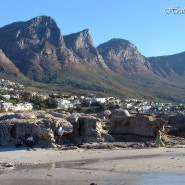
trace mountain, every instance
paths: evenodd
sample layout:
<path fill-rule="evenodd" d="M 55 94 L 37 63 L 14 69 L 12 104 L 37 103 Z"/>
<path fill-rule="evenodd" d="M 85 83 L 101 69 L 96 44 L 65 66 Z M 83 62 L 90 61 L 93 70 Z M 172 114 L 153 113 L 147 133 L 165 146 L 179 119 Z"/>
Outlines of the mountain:
<path fill-rule="evenodd" d="M 26 80 L 25 76 L 24 75 L 20 73 L 19 69 L 14 65 L 12 61 L 8 58 L 6 56 L 0 48 L 0 78 L 7 78 L 15 81 L 19 81 Z"/>
<path fill-rule="evenodd" d="M 152 67 L 152 71 L 159 76 L 163 77 L 164 78 L 169 79 L 173 81 L 175 81 L 182 84 L 184 82 L 185 85 L 185 81 L 183 80 L 185 77 L 185 52 L 183 52 L 178 54 L 166 56 L 152 57 L 149 58 L 150 63 Z"/>
<path fill-rule="evenodd" d="M 88 29 L 83 30 L 79 32 L 63 36 L 54 19 L 48 16 L 39 16 L 24 22 L 16 22 L 0 28 L 0 75 L 5 74 L 9 76 L 10 72 L 22 80 L 31 80 L 30 83 L 38 87 L 40 86 L 45 87 L 49 90 L 54 88 L 59 90 L 85 93 L 89 92 L 123 97 L 131 97 L 179 102 L 185 101 L 185 91 L 181 83 L 177 83 L 166 77 L 170 76 L 176 79 L 184 76 L 183 67 L 183 61 L 184 55 L 147 58 L 140 53 L 135 45 L 128 40 L 120 39 L 114 39 L 95 47 Z"/>
<path fill-rule="evenodd" d="M 29 78 L 38 81 L 45 81 L 49 80 L 48 77 L 54 73 L 63 66 L 76 60 L 74 56 L 73 58 L 73 53 L 69 50 L 66 47 L 62 36 L 60 30 L 57 26 L 55 21 L 50 17 L 44 16 L 40 16 L 25 22 L 17 22 L 6 26 L 0 29 L 0 47 L 9 59 L 13 61 L 13 62 L 20 71 Z"/>
<path fill-rule="evenodd" d="M 10 73 L 17 74 L 19 71 L 17 67 L 16 69 L 16 66 L 12 63 L 13 62 L 9 60 L 6 56 L 0 48 L 0 71 L 3 73 L 7 72 L 5 73 L 9 73 L 12 74 Z"/>
<path fill-rule="evenodd" d="M 147 59 L 142 55 L 141 54 L 135 46 L 127 40 L 121 39 L 111 39 L 111 40 L 98 46 L 97 48 L 99 52 L 102 56 L 107 65 L 112 70 L 118 73 L 131 73 L 129 74 L 141 73 L 150 72 L 151 70 L 150 64 Z"/>
<path fill-rule="evenodd" d="M 107 67 L 102 57 L 97 50 L 94 45 L 90 34 L 88 29 L 75 33 L 64 36 L 64 40 L 67 47 L 67 48 L 71 50 L 80 61 L 82 61 L 86 62 L 91 65 L 98 65 L 98 66 L 106 69 Z"/>

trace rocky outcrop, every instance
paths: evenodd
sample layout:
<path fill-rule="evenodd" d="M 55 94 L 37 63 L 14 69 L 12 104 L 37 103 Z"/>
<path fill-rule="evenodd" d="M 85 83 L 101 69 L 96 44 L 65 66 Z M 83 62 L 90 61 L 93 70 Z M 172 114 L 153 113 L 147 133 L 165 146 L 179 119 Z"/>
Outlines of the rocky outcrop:
<path fill-rule="evenodd" d="M 63 126 L 66 131 L 66 132 L 70 130 L 70 128 L 72 128 L 71 124 L 66 120 L 64 119 L 58 119 L 44 112 L 31 112 L 33 113 L 22 114 L 18 114 L 4 115 L 0 117 L 0 146 L 14 146 L 16 142 L 19 137 L 22 137 L 25 143 L 27 136 L 31 134 L 34 138 L 36 146 L 47 147 L 52 147 L 56 143 L 55 136 L 55 132 L 57 128 L 59 125 L 63 125 Z"/>
<path fill-rule="evenodd" d="M 113 119 L 127 117 L 131 116 L 130 115 L 130 114 L 127 110 L 123 109 L 115 109 L 115 111 L 114 109 L 110 115 L 110 118 Z"/>
<path fill-rule="evenodd" d="M 113 39 L 109 41 L 98 46 L 97 48 L 99 52 L 102 56 L 104 60 L 107 63 L 105 64 L 114 71 L 119 73 L 123 73 L 124 72 L 133 74 L 134 73 L 149 72 L 150 70 L 150 65 L 147 59 L 143 56 L 141 54 L 134 45 L 127 40 L 121 39 Z"/>
<path fill-rule="evenodd" d="M 66 65 L 71 62 L 75 62 L 75 56 L 74 58 L 73 53 L 66 48 L 64 41 L 59 28 L 57 26 L 55 21 L 50 17 L 44 16 L 40 16 L 25 22 L 18 22 L 5 26 L 0 29 L 0 47 L 6 55 L 18 67 L 21 72 L 30 78 L 36 80 L 40 81 L 42 79 L 47 77 L 45 76 L 55 71 L 61 69 L 63 65 Z"/>
<path fill-rule="evenodd" d="M 88 62 L 91 65 L 98 65 L 99 67 L 108 68 L 105 63 L 102 57 L 99 53 L 97 49 L 95 48 L 93 43 L 92 40 L 91 36 L 88 29 L 87 29 L 80 32 L 64 36 L 64 40 L 66 45 L 69 49 L 73 51 L 80 60 Z"/>
<path fill-rule="evenodd" d="M 169 134 L 174 135 L 183 136 L 184 138 L 185 134 L 185 115 L 183 114 L 179 114 L 173 115 L 174 114 L 170 115 L 164 116 L 162 118 L 168 122 L 169 130 Z"/>
<path fill-rule="evenodd" d="M 62 125 L 64 132 L 62 138 L 63 144 L 67 144 L 71 143 L 76 144 L 89 142 L 112 141 L 115 139 L 107 133 L 107 130 L 103 130 L 101 120 L 95 117 L 86 115 L 75 114 L 68 116 L 67 121 L 65 118 L 61 118 L 55 117 L 50 114 L 43 111 L 33 111 L 35 112 L 30 112 L 19 114 L 8 114 L 0 115 L 0 147 L 9 146 L 15 146 L 16 143 L 19 137 L 23 138 L 24 144 L 28 135 L 32 135 L 35 141 L 35 146 L 42 147 L 55 147 L 58 142 L 57 128 Z"/>
<path fill-rule="evenodd" d="M 160 118 L 155 118 L 151 116 L 145 116 L 139 115 L 141 116 L 128 116 L 130 117 L 125 116 L 116 118 L 117 117 L 112 118 L 111 121 L 111 125 L 109 130 L 109 134 L 115 135 L 120 134 L 130 134 L 142 136 L 147 137 L 155 137 L 155 133 L 156 127 L 158 127 L 162 130 L 164 130 L 164 126 L 168 123 L 166 121 Z"/>
<path fill-rule="evenodd" d="M 73 131 L 71 134 L 71 138 L 73 143 L 94 142 L 107 141 L 112 141 L 115 139 L 110 135 L 108 134 L 106 130 L 103 130 L 101 120 L 93 116 L 83 116 L 75 115 L 68 118 L 68 119 L 71 123 L 73 126 Z"/>

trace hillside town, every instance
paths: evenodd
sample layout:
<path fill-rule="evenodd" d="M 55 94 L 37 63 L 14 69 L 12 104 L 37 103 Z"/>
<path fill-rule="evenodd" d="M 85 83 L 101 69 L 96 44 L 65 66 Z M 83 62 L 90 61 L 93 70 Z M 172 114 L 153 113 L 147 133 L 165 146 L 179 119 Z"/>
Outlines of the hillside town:
<path fill-rule="evenodd" d="M 0 147 L 15 146 L 17 141 L 22 137 L 22 143 L 26 144 L 27 138 L 33 136 L 35 145 L 41 147 L 62 147 L 74 145 L 76 146 L 96 143 L 96 147 L 103 148 L 101 143 L 105 143 L 105 147 L 113 146 L 112 142 L 115 142 L 116 146 L 122 147 L 135 146 L 141 147 L 146 146 L 150 147 L 154 146 L 155 130 L 158 127 L 163 133 L 167 133 L 171 135 L 179 136 L 183 139 L 176 139 L 174 142 L 173 138 L 169 137 L 165 140 L 165 145 L 184 144 L 185 130 L 185 112 L 184 105 L 182 104 L 175 105 L 171 103 L 150 102 L 134 98 L 128 98 L 124 99 L 112 96 L 102 97 L 97 97 L 93 94 L 81 95 L 68 94 L 31 92 L 24 89 L 26 89 L 23 85 L 9 81 L 1 78 L 0 83 L 1 92 L 0 99 L 0 108 L 1 112 L 0 117 Z M 61 127 L 62 134 L 61 139 L 57 130 Z"/>
<path fill-rule="evenodd" d="M 158 102 L 150 102 L 145 100 L 133 98 L 127 98 L 123 99 L 114 97 L 97 97 L 93 94 L 81 95 L 63 95 L 59 97 L 59 94 L 55 93 L 51 94 L 36 92 L 26 92 L 24 85 L 7 80 L 3 79 L 0 79 L 0 108 L 1 112 L 8 112 L 29 111 L 35 109 L 43 109 L 43 107 L 36 106 L 33 101 L 29 101 L 32 99 L 37 99 L 37 102 L 52 101 L 53 104 L 49 104 L 44 108 L 53 109 L 51 108 L 66 110 L 71 110 L 82 111 L 81 107 L 85 107 L 88 108 L 89 112 L 93 113 L 92 111 L 94 107 L 100 107 L 102 108 L 97 110 L 103 110 L 110 109 L 119 108 L 128 110 L 130 114 L 143 114 L 154 115 L 167 114 L 178 113 L 185 114 L 185 105 L 181 104 L 177 104 Z M 96 112 L 94 109 L 94 113 Z"/>

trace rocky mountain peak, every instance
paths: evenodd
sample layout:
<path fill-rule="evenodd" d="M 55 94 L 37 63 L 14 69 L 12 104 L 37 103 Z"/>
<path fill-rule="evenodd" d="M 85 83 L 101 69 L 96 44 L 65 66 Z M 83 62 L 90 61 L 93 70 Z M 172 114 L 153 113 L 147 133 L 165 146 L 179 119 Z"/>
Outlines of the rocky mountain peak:
<path fill-rule="evenodd" d="M 68 49 L 72 50 L 80 60 L 83 60 L 91 64 L 96 64 L 99 66 L 104 67 L 102 68 L 107 68 L 106 64 L 105 64 L 103 59 L 102 57 L 94 46 L 91 35 L 90 34 L 88 29 L 86 29 L 84 30 L 79 32 L 64 36 L 64 40 L 66 45 Z"/>
<path fill-rule="evenodd" d="M 101 44 L 99 47 L 100 50 L 101 45 L 107 46 L 105 47 L 107 47 L 106 49 L 114 48 L 115 49 L 125 49 L 129 47 L 133 47 L 137 48 L 129 41 L 124 39 L 116 38 L 114 38 L 112 39 L 107 42 L 106 43 L 106 45 L 104 45 L 105 43 Z"/>
<path fill-rule="evenodd" d="M 85 49 L 94 48 L 94 47 L 91 36 L 88 29 L 85 29 L 85 30 L 75 33 L 65 36 L 64 37 L 65 42 L 67 47 L 73 50 L 76 50 L 77 51 L 81 49 Z"/>
<path fill-rule="evenodd" d="M 14 48 L 18 48 L 23 49 L 28 48 L 32 46 L 38 45 L 42 45 L 46 41 L 50 43 L 56 47 L 60 47 L 64 45 L 65 45 L 63 39 L 61 35 L 60 30 L 57 26 L 56 22 L 50 17 L 44 16 L 39 16 L 25 22 L 17 22 L 6 26 L 2 28 L 1 27 L 0 37 L 1 35 L 0 41 L 3 42 L 3 41 L 8 39 L 10 41 L 14 40 L 15 42 Z M 10 50 L 10 48 L 4 48 L 5 52 Z"/>
<path fill-rule="evenodd" d="M 67 63 L 75 60 L 72 53 L 66 47 L 62 36 L 60 30 L 57 25 L 55 21 L 50 17 L 46 16 L 39 16 L 25 22 L 17 22 L 6 26 L 0 29 L 0 47 L 6 55 L 19 69 L 21 72 L 30 78 L 36 80 L 45 79 L 46 72 L 51 73 L 56 70 L 58 70 Z"/>
<path fill-rule="evenodd" d="M 47 41 L 48 42 L 54 46 L 57 47 L 61 47 L 65 45 L 60 30 L 57 25 L 55 21 L 51 17 L 43 16 L 40 16 L 36 17 L 27 22 L 26 23 L 26 31 L 31 37 L 29 38 L 35 41 L 35 44 L 42 44 L 42 43 Z M 32 43 L 33 45 L 33 42 Z"/>
<path fill-rule="evenodd" d="M 111 39 L 111 40 L 105 43 L 98 46 L 97 48 L 99 52 L 102 56 L 107 65 L 113 70 L 119 73 L 127 72 L 130 73 L 144 72 L 149 71 L 150 67 L 150 65 L 146 58 L 142 55 L 141 54 L 136 47 L 132 43 L 127 40 L 121 39 Z"/>
<path fill-rule="evenodd" d="M 57 25 L 55 21 L 52 17 L 48 16 L 38 16 L 34 18 L 29 21 L 33 24 L 35 24 L 35 26 L 38 26 L 39 24 L 44 25 L 45 24 L 47 26 L 53 27 L 57 27 Z"/>

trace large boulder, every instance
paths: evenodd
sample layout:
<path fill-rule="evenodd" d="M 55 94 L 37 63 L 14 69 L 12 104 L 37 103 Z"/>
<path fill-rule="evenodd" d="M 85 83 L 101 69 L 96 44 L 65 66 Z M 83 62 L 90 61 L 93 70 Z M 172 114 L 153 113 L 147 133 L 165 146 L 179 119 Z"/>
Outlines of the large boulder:
<path fill-rule="evenodd" d="M 16 142 L 19 137 L 23 137 L 24 143 L 29 134 L 30 135 L 34 136 L 35 144 L 38 146 L 49 146 L 47 147 L 53 146 L 54 143 L 55 145 L 55 132 L 57 129 L 59 125 L 63 125 L 63 128 L 67 131 L 72 131 L 72 126 L 69 121 L 66 120 L 61 118 L 54 118 L 54 117 L 43 112 L 31 112 L 33 113 L 29 113 L 21 114 L 21 116 L 11 115 L 12 116 L 7 115 L 3 115 L 3 117 L 0 117 L 0 146 L 8 146 L 15 145 Z M 9 118 L 11 119 L 6 119 Z"/>
<path fill-rule="evenodd" d="M 55 117 L 67 119 L 70 115 L 71 116 L 72 115 L 68 112 L 53 112 L 51 111 L 48 113 Z"/>
<path fill-rule="evenodd" d="M 102 119 L 106 119 L 110 117 L 111 113 L 111 111 L 109 110 L 105 110 L 97 114 L 97 118 L 98 117 Z"/>
<path fill-rule="evenodd" d="M 110 118 L 117 118 L 115 119 L 125 117 L 129 117 L 130 115 L 128 111 L 124 109 L 115 109 L 115 111 L 114 109 L 110 115 Z"/>
<path fill-rule="evenodd" d="M 160 118 L 156 118 L 151 116 L 138 115 L 140 116 L 124 117 L 115 117 L 111 118 L 111 125 L 108 133 L 112 135 L 121 134 L 133 134 L 141 136 L 147 136 L 154 137 L 155 135 L 155 131 L 156 127 L 158 127 L 162 130 L 164 130 L 164 126 L 168 123 L 166 121 Z"/>
<path fill-rule="evenodd" d="M 70 121 L 73 126 L 73 130 L 71 134 L 71 136 L 72 142 L 76 143 L 87 142 L 91 142 L 108 141 L 112 141 L 115 139 L 106 132 L 108 131 L 103 130 L 101 121 L 100 119 L 93 116 L 86 115 L 82 115 L 80 116 L 77 114 L 72 116 L 68 119 Z"/>
<path fill-rule="evenodd" d="M 37 111 L 33 112 L 29 112 L 20 114 L 13 115 L 4 115 L 0 116 L 0 146 L 14 146 L 19 137 L 22 137 L 25 143 L 27 136 L 32 135 L 35 141 L 35 146 L 42 147 L 51 147 L 58 143 L 58 138 L 57 129 L 61 124 L 65 132 L 62 137 L 63 144 L 71 143 L 75 144 L 87 142 L 113 141 L 114 139 L 108 132 L 108 131 L 103 129 L 101 119 L 93 116 L 75 113 L 70 116 L 66 119 L 52 116 L 44 111 Z"/>
<path fill-rule="evenodd" d="M 168 122 L 169 130 L 169 134 L 183 136 L 185 136 L 185 115 L 183 114 L 173 114 L 171 115 L 163 116 L 163 120 L 164 119 Z"/>

